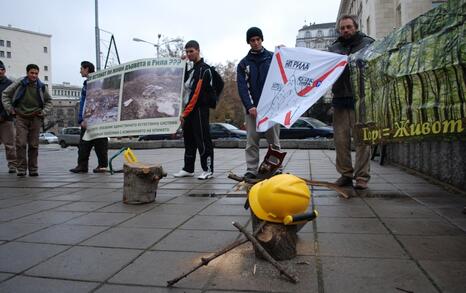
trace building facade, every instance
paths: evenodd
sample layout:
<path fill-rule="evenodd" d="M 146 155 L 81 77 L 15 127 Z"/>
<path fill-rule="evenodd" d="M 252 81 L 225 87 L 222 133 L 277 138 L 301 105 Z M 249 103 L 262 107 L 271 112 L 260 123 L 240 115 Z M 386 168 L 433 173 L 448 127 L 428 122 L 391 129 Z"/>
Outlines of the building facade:
<path fill-rule="evenodd" d="M 376 39 L 380 39 L 384 37 L 394 30 L 404 25 L 413 19 L 433 8 L 448 0 L 341 0 L 337 19 L 343 15 L 355 15 L 358 19 L 360 31 Z"/>
<path fill-rule="evenodd" d="M 298 32 L 296 39 L 296 47 L 304 47 L 314 49 L 327 51 L 329 46 L 334 42 L 338 35 L 336 29 L 336 25 L 335 21 L 330 23 L 325 23 L 304 25 Z M 331 120 L 330 110 L 330 106 L 332 99 L 331 91 L 328 91 L 318 102 L 307 111 L 307 115 L 321 120 L 329 124 Z"/>
<path fill-rule="evenodd" d="M 81 86 L 70 85 L 70 83 L 65 82 L 62 84 L 53 84 L 53 88 L 51 92 L 52 96 L 53 108 L 52 112 L 48 118 L 53 126 L 47 131 L 51 131 L 57 133 L 64 127 L 78 126 L 77 122 L 78 118 L 79 108 L 79 102 L 81 91 Z"/>
<path fill-rule="evenodd" d="M 304 47 L 321 50 L 326 50 L 334 41 L 337 38 L 336 25 L 335 21 L 330 23 L 327 23 L 304 25 L 298 32 L 296 39 L 296 47 Z"/>
<path fill-rule="evenodd" d="M 43 82 L 51 89 L 52 85 L 51 41 L 51 35 L 33 32 L 13 27 L 11 25 L 7 26 L 0 26 L 0 59 L 5 65 L 7 71 L 7 75 L 10 79 L 14 79 L 22 77 L 26 75 L 26 66 L 32 63 L 39 66 L 39 79 Z"/>

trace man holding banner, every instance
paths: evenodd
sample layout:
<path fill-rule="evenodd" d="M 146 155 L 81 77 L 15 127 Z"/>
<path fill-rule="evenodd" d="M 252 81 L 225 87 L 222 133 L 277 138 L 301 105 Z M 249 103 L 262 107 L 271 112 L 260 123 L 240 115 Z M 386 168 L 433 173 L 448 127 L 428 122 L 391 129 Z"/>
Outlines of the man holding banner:
<path fill-rule="evenodd" d="M 353 186 L 353 177 L 356 181 L 355 189 L 366 189 L 370 178 L 369 172 L 370 168 L 370 146 L 362 144 L 359 138 L 353 135 L 356 149 L 356 157 L 354 170 L 352 166 L 351 151 L 351 135 L 352 129 L 355 125 L 354 96 L 350 79 L 350 71 L 347 66 L 343 73 L 335 83 L 332 88 L 333 96 L 332 104 L 334 112 L 333 118 L 334 136 L 334 140 L 336 151 L 336 169 L 342 175 L 335 183 L 340 186 Z M 344 15 L 338 21 L 340 36 L 330 47 L 328 51 L 344 55 L 350 55 L 360 50 L 375 41 L 358 30 L 358 24 L 355 18 L 348 15 Z"/>
<path fill-rule="evenodd" d="M 93 146 L 98 159 L 98 166 L 92 171 L 95 173 L 105 173 L 108 165 L 108 139 L 105 137 L 97 138 L 87 141 L 83 139 L 87 126 L 87 122 L 84 118 L 84 113 L 87 90 L 87 78 L 89 74 L 95 72 L 95 67 L 90 61 L 83 61 L 81 64 L 80 73 L 82 77 L 86 78 L 83 84 L 80 100 L 80 105 L 78 117 L 78 122 L 81 127 L 80 140 L 78 148 L 78 159 L 77 166 L 69 171 L 75 173 L 88 173 L 88 163 L 90 154 Z"/>
<path fill-rule="evenodd" d="M 210 136 L 209 113 L 209 97 L 213 91 L 212 84 L 212 74 L 209 67 L 200 56 L 200 48 L 197 41 L 191 40 L 186 43 L 185 48 L 188 60 L 194 62 L 194 67 L 185 73 L 185 85 L 187 92 L 183 101 L 184 110 L 180 118 L 182 125 L 185 148 L 184 163 L 184 167 L 178 172 L 174 174 L 174 177 L 190 177 L 194 176 L 196 150 L 198 150 L 203 171 L 197 178 L 201 180 L 205 180 L 213 177 L 213 144 Z"/>
<path fill-rule="evenodd" d="M 245 119 L 247 135 L 247 143 L 245 151 L 246 158 L 247 170 L 244 177 L 248 179 L 256 178 L 259 164 L 259 149 L 260 133 L 256 131 L 257 108 L 266 79 L 269 68 L 273 57 L 273 53 L 267 50 L 262 46 L 263 38 L 263 33 L 258 27 L 251 27 L 246 34 L 246 40 L 251 48 L 247 55 L 240 62 L 237 67 L 237 81 L 238 91 L 246 111 Z M 273 149 L 280 150 L 279 133 L 281 127 L 277 124 L 265 131 L 265 137 L 268 143 Z"/>

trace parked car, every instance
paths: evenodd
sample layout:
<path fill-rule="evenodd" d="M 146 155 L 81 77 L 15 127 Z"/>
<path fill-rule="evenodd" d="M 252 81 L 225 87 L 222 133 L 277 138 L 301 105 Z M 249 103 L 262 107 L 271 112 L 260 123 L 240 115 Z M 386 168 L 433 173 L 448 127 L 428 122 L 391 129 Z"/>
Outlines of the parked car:
<path fill-rule="evenodd" d="M 40 133 L 39 136 L 39 143 L 43 143 L 47 144 L 54 143 L 58 143 L 58 138 L 54 134 L 47 132 L 43 133 Z"/>
<path fill-rule="evenodd" d="M 165 140 L 182 139 L 183 136 L 181 127 L 173 134 L 155 134 L 143 135 L 138 138 L 138 141 L 160 140 Z"/>
<path fill-rule="evenodd" d="M 79 145 L 80 137 L 80 127 L 66 127 L 68 128 L 63 128 L 58 135 L 58 142 L 62 148 L 66 148 L 68 146 L 75 146 Z"/>
<path fill-rule="evenodd" d="M 210 130 L 211 138 L 214 139 L 245 139 L 247 136 L 246 132 L 247 131 L 238 129 L 236 126 L 226 123 L 210 123 Z"/>
<path fill-rule="evenodd" d="M 333 138 L 333 127 L 330 126 L 321 121 L 314 118 L 308 117 L 301 117 L 288 129 L 281 125 L 280 132 L 280 139 L 301 139 L 317 137 Z"/>

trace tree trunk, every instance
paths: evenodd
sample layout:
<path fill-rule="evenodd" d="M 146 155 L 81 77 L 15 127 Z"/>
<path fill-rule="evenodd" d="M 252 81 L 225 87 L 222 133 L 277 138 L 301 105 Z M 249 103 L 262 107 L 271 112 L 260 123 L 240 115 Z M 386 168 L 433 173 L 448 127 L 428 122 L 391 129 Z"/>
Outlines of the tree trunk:
<path fill-rule="evenodd" d="M 266 222 L 261 231 L 257 234 L 256 238 L 266 251 L 277 261 L 283 260 L 287 260 L 295 258 L 297 253 L 296 247 L 297 239 L 297 225 L 286 225 L 278 223 Z M 261 221 L 251 212 L 253 231 L 260 225 Z M 263 258 L 261 253 L 255 249 L 255 253 L 256 257 Z"/>
<path fill-rule="evenodd" d="M 139 163 L 124 163 L 123 172 L 124 170 L 124 179 L 123 202 L 127 204 L 140 204 L 153 202 L 155 200 L 158 183 L 160 179 L 167 175 L 165 173 L 160 165 L 146 165 Z"/>

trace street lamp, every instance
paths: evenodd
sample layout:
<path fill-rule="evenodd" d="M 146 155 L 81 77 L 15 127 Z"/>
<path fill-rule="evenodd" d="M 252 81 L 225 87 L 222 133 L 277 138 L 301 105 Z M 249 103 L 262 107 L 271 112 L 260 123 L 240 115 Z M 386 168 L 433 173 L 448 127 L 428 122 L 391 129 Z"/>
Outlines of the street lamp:
<path fill-rule="evenodd" d="M 159 52 L 160 46 L 173 42 L 178 42 L 183 40 L 179 38 L 172 39 L 161 43 L 160 42 L 161 34 L 158 34 L 157 37 L 157 43 L 153 43 L 139 38 L 133 38 L 133 41 L 140 42 L 142 42 L 150 44 L 156 47 L 157 54 L 157 58 L 159 58 Z"/>

